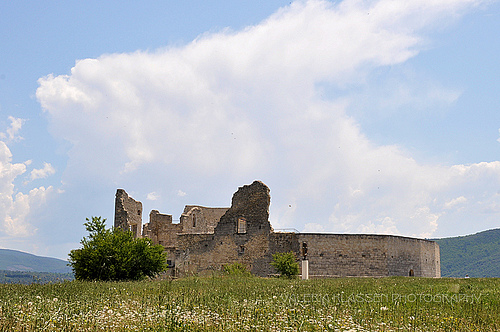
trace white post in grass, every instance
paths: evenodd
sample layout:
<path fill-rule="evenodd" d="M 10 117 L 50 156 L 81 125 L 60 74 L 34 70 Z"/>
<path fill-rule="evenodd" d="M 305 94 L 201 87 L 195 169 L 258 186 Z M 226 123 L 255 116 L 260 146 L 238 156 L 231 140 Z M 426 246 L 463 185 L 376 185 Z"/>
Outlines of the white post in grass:
<path fill-rule="evenodd" d="M 308 280 L 309 278 L 308 264 L 308 260 L 307 259 L 303 259 L 302 262 L 302 280 Z"/>

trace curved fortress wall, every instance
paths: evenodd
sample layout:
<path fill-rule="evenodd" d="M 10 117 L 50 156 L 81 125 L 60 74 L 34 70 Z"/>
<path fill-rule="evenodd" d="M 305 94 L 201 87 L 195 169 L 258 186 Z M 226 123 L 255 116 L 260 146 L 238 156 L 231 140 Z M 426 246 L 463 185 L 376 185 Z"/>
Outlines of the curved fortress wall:
<path fill-rule="evenodd" d="M 386 235 L 344 234 L 320 234 L 302 233 L 297 235 L 301 244 L 306 243 L 308 248 L 309 272 L 310 277 L 321 276 L 406 276 L 429 277 L 440 277 L 439 246 L 433 241 L 398 236 Z"/>
<path fill-rule="evenodd" d="M 149 223 L 144 225 L 142 236 L 152 239 L 153 243 L 163 245 L 168 255 L 169 271 L 176 276 L 185 276 L 193 274 L 206 274 L 223 269 L 224 265 L 239 262 L 245 265 L 253 274 L 265 277 L 276 272 L 270 264 L 274 253 L 293 251 L 300 260 L 304 257 L 303 247 L 307 247 L 307 255 L 310 277 L 375 276 L 399 276 L 440 277 L 439 247 L 435 242 L 421 239 L 388 235 L 301 233 L 280 233 L 274 232 L 269 221 L 269 209 L 270 199 L 269 188 L 260 181 L 255 181 L 251 185 L 241 186 L 233 196 L 231 208 L 211 208 L 192 205 L 186 206 L 179 223 L 172 223 L 172 215 L 164 215 L 155 210 L 151 211 Z M 140 225 L 141 221 L 137 221 L 137 214 L 121 211 L 129 206 L 137 212 L 139 202 L 134 201 L 120 188 L 117 193 L 117 204 L 115 210 L 115 227 Z M 134 217 L 129 222 L 127 216 Z"/>

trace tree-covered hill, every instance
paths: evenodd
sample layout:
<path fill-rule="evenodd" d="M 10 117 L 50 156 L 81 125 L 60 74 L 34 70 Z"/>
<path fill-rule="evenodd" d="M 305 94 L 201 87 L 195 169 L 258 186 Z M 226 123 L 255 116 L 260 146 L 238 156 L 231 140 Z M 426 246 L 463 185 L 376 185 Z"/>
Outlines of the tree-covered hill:
<path fill-rule="evenodd" d="M 13 271 L 0 270 L 0 284 L 30 284 L 35 283 L 39 284 L 54 283 L 73 280 L 74 278 L 73 273 L 62 273 L 40 272 Z"/>
<path fill-rule="evenodd" d="M 441 267 L 441 273 L 442 277 L 463 277 L 467 275 L 471 277 L 500 277 L 500 229 L 493 229 L 471 235 L 456 237 L 438 239 L 434 240 L 440 245 Z"/>
<path fill-rule="evenodd" d="M 66 261 L 54 258 L 37 256 L 32 254 L 8 249 L 0 249 L 0 270 L 17 271 L 45 272 L 56 273 L 71 273 L 71 268 L 67 266 L 68 262 Z"/>

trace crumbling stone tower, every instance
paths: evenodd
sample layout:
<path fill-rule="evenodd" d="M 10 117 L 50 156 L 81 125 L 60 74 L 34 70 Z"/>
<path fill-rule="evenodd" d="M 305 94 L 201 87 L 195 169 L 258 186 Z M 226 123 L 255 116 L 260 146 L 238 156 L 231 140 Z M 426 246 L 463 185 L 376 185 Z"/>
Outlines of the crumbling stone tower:
<path fill-rule="evenodd" d="M 133 199 L 122 189 L 117 189 L 116 195 L 115 206 L 115 212 L 114 227 L 132 231 L 135 238 L 140 238 L 142 229 L 142 203 Z"/>

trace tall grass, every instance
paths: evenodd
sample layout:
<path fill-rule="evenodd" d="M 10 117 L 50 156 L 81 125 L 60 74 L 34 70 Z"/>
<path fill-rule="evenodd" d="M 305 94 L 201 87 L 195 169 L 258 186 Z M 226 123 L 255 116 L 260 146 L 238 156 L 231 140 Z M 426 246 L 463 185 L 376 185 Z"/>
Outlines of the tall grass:
<path fill-rule="evenodd" d="M 76 281 L 44 285 L 0 285 L 0 331 L 496 331 L 500 330 L 500 279 L 437 279 L 396 277 L 392 278 L 345 278 L 301 281 L 294 280 L 212 276 L 205 278 L 195 277 L 171 281 L 113 282 L 80 282 Z"/>

